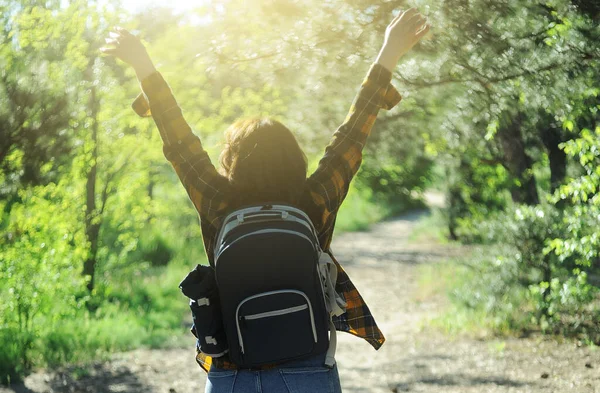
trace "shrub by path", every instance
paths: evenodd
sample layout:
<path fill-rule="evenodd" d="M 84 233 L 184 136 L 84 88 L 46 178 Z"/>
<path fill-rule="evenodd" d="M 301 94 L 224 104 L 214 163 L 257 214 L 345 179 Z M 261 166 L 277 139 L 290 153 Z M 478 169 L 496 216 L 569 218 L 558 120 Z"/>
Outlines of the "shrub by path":
<path fill-rule="evenodd" d="M 344 392 L 427 392 L 431 393 L 510 392 L 555 392 L 600 393 L 600 351 L 578 346 L 571 342 L 561 343 L 542 337 L 522 339 L 480 340 L 461 337 L 453 339 L 427 327 L 427 320 L 444 311 L 445 300 L 439 296 L 421 296 L 418 285 L 419 266 L 439 262 L 464 251 L 459 247 L 442 245 L 430 240 L 409 241 L 416 222 L 424 216 L 425 212 L 414 212 L 397 219 L 375 225 L 370 231 L 343 234 L 334 239 L 333 250 L 367 301 L 387 339 L 385 345 L 377 352 L 366 343 L 347 334 L 338 334 L 338 363 Z M 82 369 L 70 368 L 53 372 L 39 372 L 29 376 L 24 383 L 8 388 L 0 388 L 0 393 L 87 392 L 133 392 L 196 393 L 204 389 L 204 374 L 193 362 L 193 342 L 188 349 L 140 350 L 114 355 L 110 361 Z"/>

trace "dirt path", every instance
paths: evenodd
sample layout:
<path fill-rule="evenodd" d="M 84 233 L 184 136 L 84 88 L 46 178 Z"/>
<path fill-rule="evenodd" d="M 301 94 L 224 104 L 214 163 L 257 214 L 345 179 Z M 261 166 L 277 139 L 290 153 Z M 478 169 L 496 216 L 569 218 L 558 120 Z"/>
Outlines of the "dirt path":
<path fill-rule="evenodd" d="M 460 248 L 440 245 L 432 241 L 409 241 L 409 236 L 424 212 L 407 214 L 399 219 L 375 225 L 370 231 L 344 234 L 334 239 L 333 250 L 367 301 L 387 339 L 386 344 L 377 352 L 364 341 L 345 334 L 338 334 L 338 363 L 344 392 L 445 392 L 555 392 L 600 393 L 600 351 L 569 343 L 559 344 L 552 340 L 537 338 L 488 341 L 443 336 L 425 326 L 427 319 L 443 311 L 444 300 L 433 296 L 422 300 L 417 295 L 418 265 L 442 261 L 454 254 L 461 252 Z M 188 349 L 140 350 L 116 355 L 108 362 L 96 365 L 86 370 L 69 369 L 63 372 L 37 373 L 28 377 L 24 384 L 7 389 L 0 387 L 0 393 L 82 392 L 136 392 L 195 393 L 203 391 L 205 377 L 193 361 L 193 342 Z"/>

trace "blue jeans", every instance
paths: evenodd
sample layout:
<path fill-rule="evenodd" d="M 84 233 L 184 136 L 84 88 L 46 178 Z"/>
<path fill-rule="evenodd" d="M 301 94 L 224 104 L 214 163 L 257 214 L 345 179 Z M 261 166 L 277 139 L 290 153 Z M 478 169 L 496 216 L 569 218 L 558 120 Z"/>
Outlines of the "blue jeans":
<path fill-rule="evenodd" d="M 219 369 L 213 366 L 208 373 L 205 393 L 317 393 L 341 393 L 341 387 L 336 364 L 332 369 L 324 366 L 325 354 L 285 363 L 276 368 L 264 371 L 240 370 L 229 370 Z"/>

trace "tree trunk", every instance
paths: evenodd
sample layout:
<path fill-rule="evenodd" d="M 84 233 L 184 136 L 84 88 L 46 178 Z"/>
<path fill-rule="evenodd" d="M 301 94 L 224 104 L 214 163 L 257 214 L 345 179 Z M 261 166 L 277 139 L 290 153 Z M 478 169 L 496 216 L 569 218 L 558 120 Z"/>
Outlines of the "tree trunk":
<path fill-rule="evenodd" d="M 149 179 L 147 187 L 147 194 L 151 203 L 153 199 L 155 183 L 155 173 L 151 168 L 149 171 Z M 153 217 L 153 213 L 151 208 L 147 210 L 149 211 L 146 222 L 149 224 L 150 223 Z M 150 202 L 150 206 L 153 206 L 152 205 Z"/>
<path fill-rule="evenodd" d="M 449 238 L 454 241 L 458 240 L 458 236 L 456 232 L 458 225 L 457 220 L 458 216 L 456 211 L 457 209 L 457 204 L 461 202 L 460 199 L 460 192 L 456 188 L 452 188 L 448 191 L 447 198 L 448 204 L 447 208 L 448 214 L 448 222 Z"/>
<path fill-rule="evenodd" d="M 89 276 L 87 287 L 90 292 L 94 289 L 94 284 L 96 266 L 100 226 L 101 224 L 96 203 L 97 160 L 98 158 L 98 121 L 97 117 L 99 109 L 99 104 L 96 97 L 96 86 L 92 85 L 89 102 L 89 116 L 91 119 L 91 126 L 92 136 L 91 140 L 92 146 L 92 153 L 90 169 L 87 174 L 86 191 L 86 202 L 85 231 L 87 240 L 91 243 L 87 259 L 84 261 L 83 272 L 83 276 Z M 88 69 L 89 77 L 89 82 L 93 81 L 92 62 Z"/>
<path fill-rule="evenodd" d="M 153 200 L 153 192 L 155 184 L 153 173 L 150 173 L 150 177 L 147 188 L 147 193 L 150 200 Z"/>
<path fill-rule="evenodd" d="M 510 124 L 499 130 L 498 134 L 504 153 L 503 164 L 520 184 L 513 185 L 511 189 L 511 195 L 514 202 L 523 204 L 532 205 L 539 204 L 539 196 L 537 190 L 537 183 L 532 171 L 533 161 L 531 157 L 527 154 L 521 130 L 521 113 Z"/>
<path fill-rule="evenodd" d="M 567 166 L 567 154 L 558 146 L 566 139 L 561 129 L 551 124 L 551 119 L 545 128 L 541 130 L 541 140 L 547 150 L 550 172 L 550 192 L 553 193 L 562 185 L 566 176 Z M 557 263 L 553 254 L 549 254 L 544 256 L 542 272 L 543 272 L 543 281 L 551 285 L 552 277 L 552 266 Z M 551 290 L 550 286 L 544 293 L 544 306 L 541 311 L 544 316 L 549 317 L 549 308 Z M 567 258 L 562 264 L 570 269 L 577 267 L 575 261 L 571 258 Z M 564 208 L 566 204 L 566 200 L 559 200 L 555 205 L 561 212 Z"/>
<path fill-rule="evenodd" d="M 466 214 L 466 204 L 462 196 L 460 183 L 465 176 L 465 170 L 464 161 L 461 160 L 461 164 L 455 168 L 446 168 L 446 178 L 450 180 L 447 187 L 446 202 L 446 209 L 448 216 L 448 222 L 449 238 L 455 241 L 459 239 L 457 231 L 458 227 L 458 219 Z"/>
<path fill-rule="evenodd" d="M 562 134 L 561 130 L 548 124 L 541 132 L 541 139 L 545 147 L 546 147 L 549 160 L 549 165 L 551 173 L 551 179 L 550 192 L 553 193 L 558 189 L 563 182 L 566 176 L 567 164 L 567 154 L 559 146 L 565 139 Z"/>
<path fill-rule="evenodd" d="M 550 301 L 550 297 L 552 293 L 551 282 L 552 284 L 552 275 L 553 255 L 549 254 L 543 256 L 543 260 L 542 271 L 543 277 L 542 281 L 548 283 L 548 288 L 544 291 L 543 296 L 544 301 L 542 307 L 540 311 L 542 315 L 546 317 L 550 317 L 549 309 Z"/>

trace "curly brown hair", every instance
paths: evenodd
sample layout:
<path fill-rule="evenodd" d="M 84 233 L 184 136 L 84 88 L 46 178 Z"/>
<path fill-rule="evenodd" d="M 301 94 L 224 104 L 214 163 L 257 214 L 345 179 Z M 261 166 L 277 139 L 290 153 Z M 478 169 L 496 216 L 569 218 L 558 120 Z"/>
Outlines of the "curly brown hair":
<path fill-rule="evenodd" d="M 271 202 L 297 203 L 304 188 L 307 174 L 307 159 L 292 132 L 278 121 L 268 118 L 249 118 L 236 121 L 225 132 L 226 144 L 220 155 L 221 173 L 229 179 L 236 192 L 235 205 L 247 205 Z"/>

